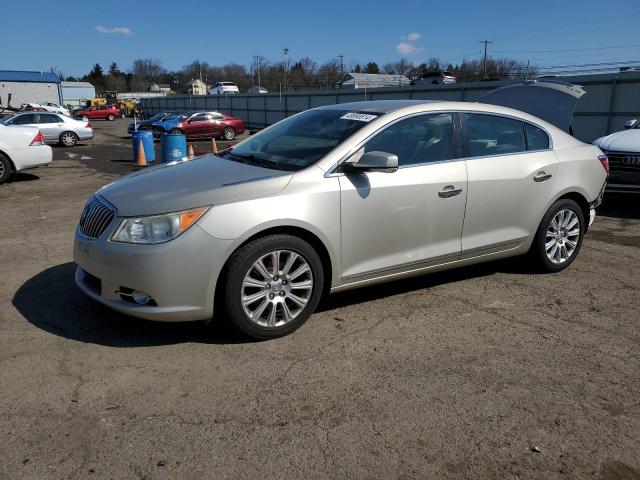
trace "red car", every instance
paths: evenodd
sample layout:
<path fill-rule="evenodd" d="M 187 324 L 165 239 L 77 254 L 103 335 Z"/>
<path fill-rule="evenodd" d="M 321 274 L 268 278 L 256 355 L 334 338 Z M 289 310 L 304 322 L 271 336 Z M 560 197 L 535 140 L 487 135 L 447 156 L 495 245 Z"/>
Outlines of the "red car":
<path fill-rule="evenodd" d="M 74 116 L 92 120 L 99 119 L 103 119 L 111 121 L 115 120 L 117 118 L 121 117 L 121 113 L 119 109 L 114 105 L 101 105 L 97 106 L 93 106 L 74 112 Z"/>
<path fill-rule="evenodd" d="M 244 133 L 245 129 L 243 120 L 232 116 L 213 111 L 207 112 L 189 112 L 182 114 L 168 117 L 162 121 L 153 124 L 154 135 L 158 136 L 163 133 L 179 133 L 191 138 L 222 138 L 225 140 L 232 140 L 238 135 Z"/>

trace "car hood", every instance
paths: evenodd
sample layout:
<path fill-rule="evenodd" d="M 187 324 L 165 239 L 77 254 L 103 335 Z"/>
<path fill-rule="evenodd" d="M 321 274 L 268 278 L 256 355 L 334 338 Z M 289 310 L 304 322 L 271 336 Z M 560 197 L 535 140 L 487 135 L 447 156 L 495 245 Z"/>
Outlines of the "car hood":
<path fill-rule="evenodd" d="M 593 144 L 599 147 L 603 150 L 625 152 L 640 152 L 640 129 L 631 129 L 629 130 L 619 131 L 604 137 L 602 137 L 594 141 Z"/>
<path fill-rule="evenodd" d="M 555 80 L 530 80 L 513 83 L 493 90 L 479 98 L 479 102 L 512 108 L 531 114 L 567 132 L 573 121 L 573 116 L 578 99 L 587 93 L 579 86 Z"/>
<path fill-rule="evenodd" d="M 172 212 L 272 195 L 282 190 L 293 176 L 291 172 L 268 169 L 227 160 L 213 155 L 208 155 L 190 160 L 161 165 L 130 174 L 100 189 L 97 194 L 117 208 L 119 216 L 142 216 Z"/>

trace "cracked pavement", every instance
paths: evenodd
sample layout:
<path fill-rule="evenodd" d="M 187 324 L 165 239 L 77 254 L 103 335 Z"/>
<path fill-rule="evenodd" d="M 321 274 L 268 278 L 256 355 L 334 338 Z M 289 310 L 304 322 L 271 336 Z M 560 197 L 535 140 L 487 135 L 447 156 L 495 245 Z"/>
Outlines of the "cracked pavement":
<path fill-rule="evenodd" d="M 305 325 L 290 337 L 266 342 L 247 341 L 220 325 L 150 323 L 117 314 L 84 297 L 73 283 L 72 245 L 74 228 L 86 198 L 99 187 L 129 170 L 130 144 L 124 137 L 127 121 L 95 122 L 96 139 L 73 149 L 54 147 L 54 164 L 22 175 L 0 188 L 0 479 L 325 478 L 575 478 L 640 479 L 640 211 L 636 197 L 607 197 L 577 259 L 569 269 L 557 275 L 534 275 L 515 258 L 333 295 Z"/>

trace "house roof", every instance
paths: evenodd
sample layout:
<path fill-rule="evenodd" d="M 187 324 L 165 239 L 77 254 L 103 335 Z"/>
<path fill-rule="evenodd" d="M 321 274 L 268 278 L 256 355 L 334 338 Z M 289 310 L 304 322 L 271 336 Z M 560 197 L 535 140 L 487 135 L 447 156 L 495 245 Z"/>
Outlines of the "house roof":
<path fill-rule="evenodd" d="M 52 72 L 28 71 L 20 71 L 0 70 L 0 81 L 19 82 L 44 83 L 60 83 L 60 80 L 57 74 Z"/>
<path fill-rule="evenodd" d="M 94 88 L 94 85 L 88 82 L 70 81 L 62 81 L 61 84 L 62 87 L 77 87 L 90 88 Z"/>

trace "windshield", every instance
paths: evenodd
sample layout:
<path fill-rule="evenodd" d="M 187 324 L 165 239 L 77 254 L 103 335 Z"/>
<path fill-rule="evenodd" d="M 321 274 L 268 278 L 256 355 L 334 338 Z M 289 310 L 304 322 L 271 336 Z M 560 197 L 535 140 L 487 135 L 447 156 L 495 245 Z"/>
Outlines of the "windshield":
<path fill-rule="evenodd" d="M 247 140 L 227 151 L 229 159 L 240 161 L 244 160 L 251 161 L 271 168 L 294 171 L 303 169 L 313 164 L 369 122 L 378 117 L 380 113 L 362 112 L 352 112 L 345 110 L 310 110 L 299 115 L 285 119 L 268 129 L 256 134 Z"/>
<path fill-rule="evenodd" d="M 0 123 L 6 125 L 6 123 L 15 117 L 16 117 L 16 114 L 11 114 L 13 115 L 10 115 L 1 119 L 0 118 Z"/>

